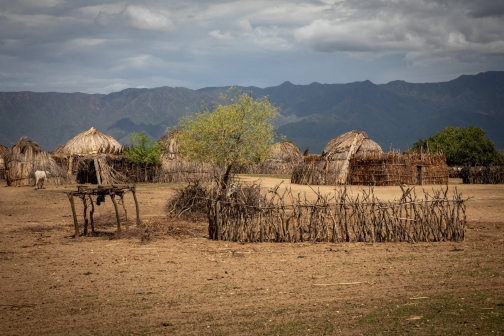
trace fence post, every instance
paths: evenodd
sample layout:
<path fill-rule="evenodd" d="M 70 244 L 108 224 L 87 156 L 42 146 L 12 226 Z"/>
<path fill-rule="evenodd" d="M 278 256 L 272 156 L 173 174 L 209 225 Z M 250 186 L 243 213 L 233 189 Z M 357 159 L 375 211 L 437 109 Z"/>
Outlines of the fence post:
<path fill-rule="evenodd" d="M 216 206 L 215 219 L 216 217 L 215 226 L 215 235 L 214 239 L 216 240 L 220 240 L 220 202 L 218 201 L 216 201 Z"/>

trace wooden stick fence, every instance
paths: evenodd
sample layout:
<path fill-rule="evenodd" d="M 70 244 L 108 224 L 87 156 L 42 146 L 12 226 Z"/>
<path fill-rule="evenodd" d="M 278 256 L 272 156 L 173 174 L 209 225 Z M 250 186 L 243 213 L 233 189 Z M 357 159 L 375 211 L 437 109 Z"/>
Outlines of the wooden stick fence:
<path fill-rule="evenodd" d="M 466 201 L 456 189 L 451 197 L 447 196 L 448 189 L 432 190 L 432 195 L 425 191 L 422 198 L 417 196 L 414 187 L 403 189 L 403 195 L 399 201 L 381 201 L 375 196 L 372 188 L 355 197 L 348 194 L 346 188 L 329 195 L 318 194 L 316 201 L 311 201 L 301 194 L 295 196 L 287 189 L 280 193 L 278 186 L 270 191 L 271 195 L 265 204 L 260 206 L 251 206 L 240 202 L 239 198 L 226 201 L 215 199 L 208 200 L 208 211 L 210 239 L 243 242 L 397 242 L 418 242 L 463 241 L 466 224 Z"/>
<path fill-rule="evenodd" d="M 462 179 L 464 184 L 504 184 L 504 165 L 499 166 L 478 166 L 474 167 L 468 166 L 463 167 L 459 175 Z"/>

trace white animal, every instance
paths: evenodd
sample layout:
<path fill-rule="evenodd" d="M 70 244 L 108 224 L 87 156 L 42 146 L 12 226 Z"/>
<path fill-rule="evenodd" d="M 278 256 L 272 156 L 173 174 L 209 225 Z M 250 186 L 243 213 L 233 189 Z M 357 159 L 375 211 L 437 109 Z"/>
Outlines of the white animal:
<path fill-rule="evenodd" d="M 44 183 L 47 178 L 49 177 L 50 173 L 47 171 L 35 171 L 34 175 L 35 177 L 35 189 L 43 188 Z"/>
<path fill-rule="evenodd" d="M 238 195 L 237 194 L 239 189 L 238 185 L 234 183 L 230 183 L 229 187 L 228 185 L 227 196 L 229 198 L 237 198 Z"/>

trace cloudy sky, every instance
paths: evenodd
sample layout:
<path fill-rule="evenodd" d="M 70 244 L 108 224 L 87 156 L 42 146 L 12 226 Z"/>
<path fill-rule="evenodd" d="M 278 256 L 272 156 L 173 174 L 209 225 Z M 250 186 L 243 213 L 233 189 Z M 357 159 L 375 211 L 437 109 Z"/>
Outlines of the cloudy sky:
<path fill-rule="evenodd" d="M 472 74 L 492 70 L 504 70 L 504 0 L 282 0 L 148 0 L 131 2 L 86 0 L 1 0 L 0 5 L 0 91 L 45 91 L 107 93 L 133 87 L 180 86 L 195 89 L 211 86 L 237 85 L 267 87 L 290 81 L 295 84 L 324 83 L 345 83 L 369 79 L 376 84 L 398 79 L 414 82 L 433 82 L 450 80 L 462 74 Z"/>

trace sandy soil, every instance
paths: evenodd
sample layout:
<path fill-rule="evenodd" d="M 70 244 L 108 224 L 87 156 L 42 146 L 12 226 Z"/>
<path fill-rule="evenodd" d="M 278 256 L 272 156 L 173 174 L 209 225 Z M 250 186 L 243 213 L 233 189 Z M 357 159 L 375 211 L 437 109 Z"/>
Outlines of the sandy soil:
<path fill-rule="evenodd" d="M 504 185 L 461 185 L 458 180 L 452 180 L 450 186 L 462 191 L 464 196 L 473 197 L 467 202 L 468 226 L 465 241 L 461 243 L 311 244 L 243 244 L 206 240 L 206 224 L 171 220 L 166 218 L 164 207 L 175 185 L 141 185 L 137 187 L 142 221 L 149 227 L 164 227 L 163 233 L 137 230 L 133 225 L 122 238 L 115 235 L 113 207 L 109 199 L 95 211 L 99 236 L 73 238 L 73 220 L 65 191 L 73 190 L 75 186 L 51 186 L 37 191 L 30 187 L 0 187 L 0 335 L 161 335 L 170 334 L 193 335 L 359 335 L 396 334 L 433 335 L 457 334 L 504 335 Z M 399 187 L 378 187 L 374 192 L 382 199 L 400 198 Z M 126 194 L 126 204 L 130 220 L 134 213 L 133 198 Z M 279 183 L 281 179 L 263 178 L 262 185 L 267 189 Z M 292 191 L 315 195 L 310 188 L 292 185 Z M 335 187 L 320 187 L 320 193 L 330 193 Z M 359 188 L 353 187 L 352 192 L 359 193 Z M 249 181 L 257 178 L 243 177 Z"/>

